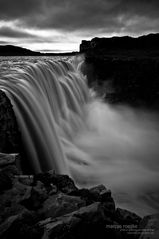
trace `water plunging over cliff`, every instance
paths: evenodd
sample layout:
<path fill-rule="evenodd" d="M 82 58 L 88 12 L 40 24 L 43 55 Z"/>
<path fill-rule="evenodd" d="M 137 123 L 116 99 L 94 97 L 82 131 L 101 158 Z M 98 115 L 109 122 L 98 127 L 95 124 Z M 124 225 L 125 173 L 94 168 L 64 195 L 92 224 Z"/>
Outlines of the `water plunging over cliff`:
<path fill-rule="evenodd" d="M 121 106 L 113 107 L 103 102 L 102 99 L 97 98 L 87 86 L 86 78 L 81 74 L 79 65 L 75 62 L 51 61 L 44 62 L 39 62 L 35 64 L 29 64 L 13 73 L 0 79 L 0 87 L 8 96 L 12 102 L 22 135 L 27 154 L 27 158 L 29 166 L 35 173 L 52 169 L 59 173 L 66 173 L 71 175 L 79 185 L 91 185 L 99 183 L 103 183 L 112 189 L 118 202 L 133 210 L 134 208 L 142 214 L 147 214 L 158 210 L 159 188 L 158 178 L 159 168 L 159 137 L 158 116 Z"/>

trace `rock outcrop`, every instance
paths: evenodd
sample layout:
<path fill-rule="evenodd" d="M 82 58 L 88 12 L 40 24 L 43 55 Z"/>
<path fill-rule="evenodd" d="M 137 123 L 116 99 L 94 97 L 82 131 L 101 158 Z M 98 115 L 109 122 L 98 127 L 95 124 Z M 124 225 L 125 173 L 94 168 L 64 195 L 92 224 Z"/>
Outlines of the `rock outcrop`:
<path fill-rule="evenodd" d="M 16 118 L 14 113 L 13 108 L 10 101 L 3 91 L 0 90 L 0 152 L 7 153 L 15 153 L 20 151 L 21 140 L 20 133 L 17 123 Z"/>
<path fill-rule="evenodd" d="M 102 38 L 94 38 L 90 41 L 83 41 L 80 47 L 82 52 L 85 53 L 85 63 L 83 66 L 83 71 L 87 76 L 89 85 L 97 90 L 108 102 L 118 104 L 116 103 L 128 104 L 134 106 L 159 109 L 159 49 L 158 44 L 159 34 L 144 36 L 138 38 L 124 37 Z"/>
<path fill-rule="evenodd" d="M 2 185 L 0 191 L 0 238 L 5 239 L 17 238 L 46 239 L 56 238 L 65 239 L 99 238 L 128 239 L 144 238 L 144 227 L 147 231 L 147 235 L 152 234 L 152 221 L 154 222 L 153 231 L 153 235 L 158 235 L 158 217 L 152 216 L 145 217 L 144 219 L 134 213 L 124 209 L 116 208 L 114 200 L 111 195 L 111 191 L 107 189 L 104 185 L 99 185 L 89 189 L 76 187 L 72 179 L 66 175 L 59 175 L 52 171 L 35 175 L 22 175 L 16 167 L 16 159 L 14 161 L 0 168 L 0 177 Z"/>

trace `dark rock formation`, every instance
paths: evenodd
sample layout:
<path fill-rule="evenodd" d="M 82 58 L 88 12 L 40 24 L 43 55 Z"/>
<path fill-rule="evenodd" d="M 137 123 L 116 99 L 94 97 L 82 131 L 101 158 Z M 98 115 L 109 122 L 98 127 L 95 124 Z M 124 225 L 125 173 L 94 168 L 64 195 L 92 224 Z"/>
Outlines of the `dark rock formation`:
<path fill-rule="evenodd" d="M 95 88 L 99 93 L 103 95 L 108 102 L 113 103 L 120 103 L 134 105 L 132 106 L 145 107 L 159 109 L 159 48 L 158 44 L 159 34 L 150 35 L 137 38 L 124 37 L 104 38 L 95 38 L 88 42 L 82 42 L 81 47 L 81 51 L 85 53 L 85 63 L 83 66 L 83 71 L 87 76 L 89 85 Z"/>
<path fill-rule="evenodd" d="M 153 239 L 158 239 L 159 237 L 159 214 L 154 214 L 156 215 L 151 215 L 144 217 L 142 221 L 140 222 L 141 234 L 139 239 L 148 239 L 146 238 Z"/>
<path fill-rule="evenodd" d="M 154 233 L 158 233 L 158 216 L 152 216 L 146 217 L 142 220 L 139 216 L 129 211 L 115 207 L 115 203 L 111 195 L 111 191 L 106 189 L 104 185 L 100 185 L 89 189 L 84 188 L 80 189 L 76 187 L 72 179 L 66 175 L 58 175 L 53 172 L 43 173 L 36 175 L 21 175 L 16 168 L 15 163 L 11 162 L 10 165 L 2 166 L 0 174 L 5 185 L 0 193 L 0 238 L 5 239 L 17 238 L 46 239 L 56 238 L 59 239 L 68 239 L 97 238 L 130 239 L 142 237 L 144 228 L 151 229 L 152 221 L 154 222 Z M 3 177 L 4 172 L 8 172 L 4 178 Z"/>
<path fill-rule="evenodd" d="M 7 96 L 6 96 L 4 92 L 0 91 L 0 152 L 7 153 L 15 153 L 20 151 L 21 139 L 20 134 L 15 116 L 11 103 Z"/>
<path fill-rule="evenodd" d="M 151 34 L 143 36 L 138 37 L 136 38 L 128 36 L 118 37 L 104 38 L 100 38 L 96 37 L 94 38 L 90 41 L 83 40 L 81 44 L 80 45 L 80 52 L 93 51 L 100 52 L 101 54 L 106 52 L 110 53 L 109 52 L 113 53 L 114 52 L 121 52 L 125 51 L 125 53 L 130 50 L 131 51 L 137 50 L 141 51 L 153 51 L 154 49 L 154 54 L 158 53 L 156 51 L 156 49 L 159 53 L 159 44 L 158 46 L 159 38 L 159 33 L 157 34 Z"/>

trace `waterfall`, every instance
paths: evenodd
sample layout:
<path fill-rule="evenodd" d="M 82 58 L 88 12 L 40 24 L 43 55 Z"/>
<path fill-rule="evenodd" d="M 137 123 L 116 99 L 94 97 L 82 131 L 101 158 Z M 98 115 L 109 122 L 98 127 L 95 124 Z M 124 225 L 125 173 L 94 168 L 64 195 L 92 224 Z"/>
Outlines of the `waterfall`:
<path fill-rule="evenodd" d="M 86 81 L 82 75 L 77 69 L 76 64 L 72 64 L 68 62 L 56 61 L 48 61 L 47 63 L 39 62 L 35 64 L 30 64 L 22 69 L 17 70 L 17 72 L 11 75 L 6 75 L 0 82 L 0 87 L 9 97 L 14 107 L 14 109 L 22 135 L 26 151 L 28 155 L 27 158 L 31 167 L 32 171 L 36 173 L 53 169 L 58 173 L 69 173 L 69 170 L 67 160 L 67 156 L 65 152 L 65 148 L 68 147 L 74 134 L 76 134 L 82 122 L 84 105 L 88 100 L 89 93 L 86 85 Z"/>
<path fill-rule="evenodd" d="M 64 61 L 49 61 L 29 64 L 13 73 L 6 75 L 0 79 L 0 87 L 8 96 L 12 102 L 22 135 L 27 154 L 27 161 L 34 173 L 43 172 L 53 169 L 58 173 L 63 173 L 71 175 L 78 185 L 90 186 L 95 184 L 102 183 L 111 189 L 119 206 L 121 205 L 128 209 L 133 210 L 142 215 L 153 213 L 159 210 L 159 185 L 158 180 L 159 176 L 159 137 L 158 114 L 146 111 L 135 109 L 125 106 L 111 106 L 96 96 L 92 90 L 88 89 L 86 77 L 80 72 L 82 62 L 74 61 L 70 62 Z"/>

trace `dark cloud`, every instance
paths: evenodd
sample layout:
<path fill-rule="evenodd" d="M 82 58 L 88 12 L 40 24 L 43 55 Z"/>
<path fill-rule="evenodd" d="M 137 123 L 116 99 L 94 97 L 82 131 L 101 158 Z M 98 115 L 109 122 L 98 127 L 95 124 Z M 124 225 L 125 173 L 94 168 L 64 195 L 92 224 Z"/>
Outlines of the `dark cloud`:
<path fill-rule="evenodd" d="M 42 8 L 42 5 L 43 1 L 41 0 L 5 0 L 0 0 L 0 18 L 4 20 L 22 18 L 30 16 L 33 14 L 36 14 L 36 12 L 40 12 Z"/>
<path fill-rule="evenodd" d="M 7 45 L 8 43 L 8 41 L 2 41 L 4 40 L 1 41 L 0 39 L 0 45 Z"/>
<path fill-rule="evenodd" d="M 24 31 L 20 30 L 18 30 L 8 27 L 2 26 L 4 27 L 0 27 L 0 37 L 15 38 L 36 38 L 36 36 L 28 33 Z"/>
<path fill-rule="evenodd" d="M 99 31 L 107 33 L 116 32 L 134 32 L 157 31 L 159 30 L 159 0 L 87 0 L 22 0 L 14 0 L 14 2 L 10 0 L 0 0 L 0 19 L 18 19 L 21 25 L 24 25 L 28 27 L 36 27 L 40 29 L 57 29 L 63 31 Z"/>

